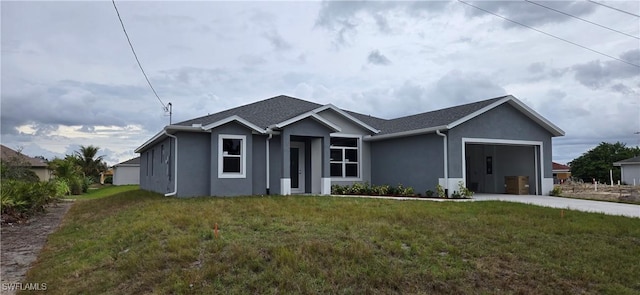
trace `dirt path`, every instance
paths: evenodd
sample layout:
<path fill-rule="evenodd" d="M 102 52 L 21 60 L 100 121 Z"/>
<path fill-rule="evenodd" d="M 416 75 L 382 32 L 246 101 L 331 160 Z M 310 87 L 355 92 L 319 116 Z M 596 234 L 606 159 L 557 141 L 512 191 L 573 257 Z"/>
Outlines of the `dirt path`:
<path fill-rule="evenodd" d="M 20 283 L 35 283 L 33 282 L 24 282 L 26 272 L 37 258 L 49 235 L 58 228 L 64 216 L 73 204 L 73 201 L 65 201 L 48 207 L 46 213 L 30 218 L 27 224 L 3 224 L 1 228 L 0 245 L 0 275 L 2 286 L 1 284 L 0 294 L 14 294 L 12 290 L 7 290 L 11 284 Z"/>

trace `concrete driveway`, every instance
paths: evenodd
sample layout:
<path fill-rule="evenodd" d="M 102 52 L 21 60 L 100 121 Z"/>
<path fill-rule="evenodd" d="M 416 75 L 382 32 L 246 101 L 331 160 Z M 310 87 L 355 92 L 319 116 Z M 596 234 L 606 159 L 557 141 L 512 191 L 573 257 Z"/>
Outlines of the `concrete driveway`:
<path fill-rule="evenodd" d="M 592 212 L 603 213 L 609 215 L 618 215 L 630 217 L 640 218 L 640 205 L 598 201 L 566 198 L 545 196 L 526 195 L 475 194 L 473 201 L 489 201 L 493 200 L 531 204 L 546 207 L 566 209 L 588 212 Z"/>
<path fill-rule="evenodd" d="M 437 201 L 442 202 L 452 201 L 457 202 L 488 201 L 503 201 L 530 204 L 546 207 L 575 210 L 579 211 L 601 213 L 609 215 L 617 215 L 629 217 L 640 218 L 640 205 L 598 201 L 545 196 L 527 195 L 482 194 L 475 194 L 472 199 L 449 199 L 427 198 L 394 197 L 376 196 L 333 195 L 335 197 L 343 197 L 354 198 L 354 197 L 399 200 Z"/>

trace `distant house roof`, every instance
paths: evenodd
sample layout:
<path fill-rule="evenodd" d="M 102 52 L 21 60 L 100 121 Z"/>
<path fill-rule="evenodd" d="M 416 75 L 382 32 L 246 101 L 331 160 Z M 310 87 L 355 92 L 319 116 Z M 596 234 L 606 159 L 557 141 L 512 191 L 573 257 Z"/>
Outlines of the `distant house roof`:
<path fill-rule="evenodd" d="M 640 156 L 636 156 L 638 157 L 635 157 L 627 159 L 613 163 L 615 167 L 616 166 L 629 165 L 636 164 L 640 164 Z"/>
<path fill-rule="evenodd" d="M 27 164 L 31 167 L 47 167 L 48 165 L 44 160 L 37 158 L 33 158 L 18 152 L 14 150 L 3 145 L 0 145 L 0 149 L 2 161 L 6 161 L 12 159 L 16 159 Z"/>
<path fill-rule="evenodd" d="M 132 166 L 139 166 L 140 164 L 140 157 L 136 157 L 136 158 L 131 159 L 117 164 L 112 167 L 118 167 L 127 166 L 131 167 Z"/>
<path fill-rule="evenodd" d="M 275 97 L 234 108 L 213 114 L 181 122 L 168 126 L 162 131 L 136 149 L 136 153 L 142 151 L 149 145 L 166 136 L 165 132 L 178 130 L 189 131 L 205 131 L 232 122 L 241 124 L 259 133 L 265 134 L 270 129 L 277 129 L 302 119 L 311 118 L 338 132 L 339 127 L 333 125 L 316 114 L 327 109 L 331 109 L 364 128 L 370 130 L 372 134 L 367 140 L 373 140 L 412 135 L 451 129 L 496 107 L 506 103 L 515 108 L 547 130 L 554 136 L 565 135 L 563 131 L 511 95 L 503 96 L 481 101 L 393 119 L 385 119 L 340 109 L 330 104 L 323 105 L 283 95 Z"/>
<path fill-rule="evenodd" d="M 562 172 L 566 171 L 570 171 L 570 167 L 569 166 L 554 162 L 552 162 L 552 170 L 555 171 Z"/>

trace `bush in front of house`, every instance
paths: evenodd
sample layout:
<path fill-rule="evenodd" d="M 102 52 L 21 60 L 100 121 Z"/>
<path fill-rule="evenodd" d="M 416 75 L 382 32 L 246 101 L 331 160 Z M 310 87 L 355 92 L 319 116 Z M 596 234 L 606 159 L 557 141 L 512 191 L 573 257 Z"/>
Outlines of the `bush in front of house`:
<path fill-rule="evenodd" d="M 56 181 L 46 182 L 31 182 L 16 180 L 4 180 L 1 185 L 0 202 L 2 207 L 1 211 L 3 215 L 20 216 L 44 211 L 44 206 L 62 196 L 58 194 L 66 192 L 64 184 L 57 184 Z"/>
<path fill-rule="evenodd" d="M 355 183 L 351 185 L 340 185 L 334 184 L 331 188 L 331 193 L 337 195 L 369 195 L 392 196 L 415 196 L 414 188 L 410 187 L 404 187 L 401 183 L 397 186 L 393 187 L 388 185 L 371 185 L 367 182 L 362 183 Z"/>

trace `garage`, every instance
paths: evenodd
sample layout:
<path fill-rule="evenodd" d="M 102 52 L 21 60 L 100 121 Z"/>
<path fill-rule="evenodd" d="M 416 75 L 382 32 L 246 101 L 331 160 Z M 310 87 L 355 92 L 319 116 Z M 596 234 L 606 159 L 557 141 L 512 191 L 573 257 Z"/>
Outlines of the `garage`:
<path fill-rule="evenodd" d="M 481 139 L 472 139 L 466 138 L 463 143 L 463 170 L 463 176 L 468 188 L 477 193 L 500 194 L 504 193 L 537 195 L 541 194 L 543 174 L 541 174 L 544 170 L 540 161 L 542 153 L 542 142 L 511 140 Z M 509 184 L 513 189 L 515 177 L 522 183 L 516 191 L 506 191 L 506 177 L 510 177 Z"/>

